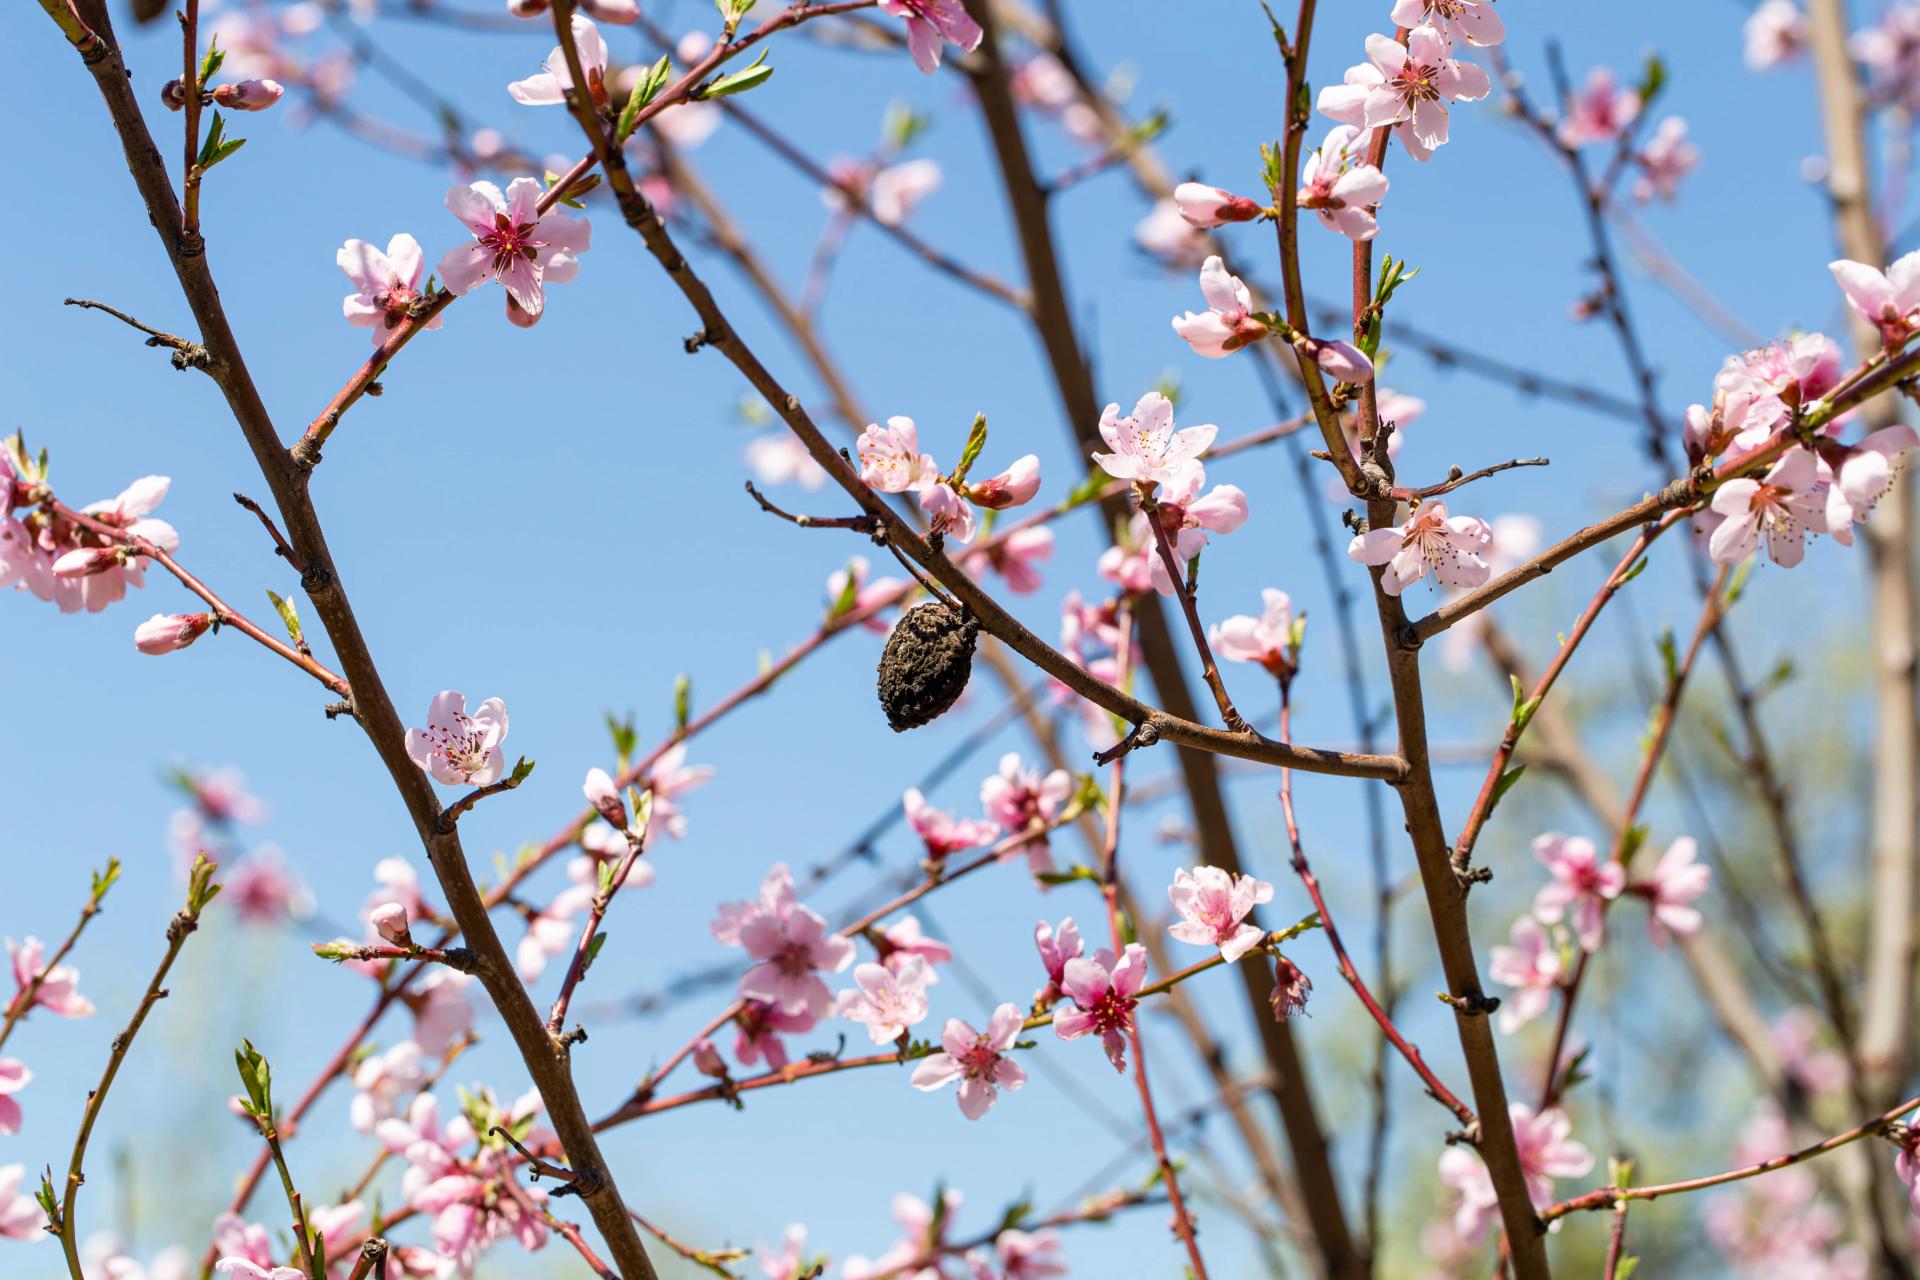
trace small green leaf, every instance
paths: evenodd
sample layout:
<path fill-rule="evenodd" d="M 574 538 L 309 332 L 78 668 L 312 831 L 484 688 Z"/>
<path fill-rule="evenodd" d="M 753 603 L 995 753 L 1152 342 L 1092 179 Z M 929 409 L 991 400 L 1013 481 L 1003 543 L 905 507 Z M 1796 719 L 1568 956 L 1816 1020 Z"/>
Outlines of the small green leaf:
<path fill-rule="evenodd" d="M 117 857 L 109 857 L 105 870 L 92 873 L 90 897 L 93 905 L 97 907 L 120 877 L 121 863 Z"/>
<path fill-rule="evenodd" d="M 830 622 L 851 613 L 857 603 L 859 583 L 850 563 L 842 573 L 843 580 L 839 593 L 830 604 L 827 617 Z"/>
<path fill-rule="evenodd" d="M 618 756 L 623 763 L 637 750 L 638 736 L 634 719 L 631 713 L 623 719 L 618 719 L 610 712 L 604 716 Z"/>
<path fill-rule="evenodd" d="M 535 762 L 521 756 L 517 761 L 507 783 L 509 788 L 516 787 L 525 781 L 535 769 Z"/>
<path fill-rule="evenodd" d="M 591 967 L 604 947 L 610 935 L 602 931 L 597 933 L 589 944 L 583 960 L 582 969 L 583 976 Z"/>
<path fill-rule="evenodd" d="M 1064 871 L 1038 873 L 1035 878 L 1043 884 L 1054 886 L 1067 884 L 1082 880 L 1098 884 L 1100 880 L 1099 875 L 1084 864 L 1074 864 Z"/>
<path fill-rule="evenodd" d="M 202 60 L 198 77 L 199 84 L 203 87 L 219 72 L 224 62 L 225 52 L 218 48 L 218 38 L 217 34 L 211 38 L 206 52 Z"/>
<path fill-rule="evenodd" d="M 1492 799 L 1493 805 L 1497 805 L 1507 792 L 1519 781 L 1526 771 L 1527 765 L 1521 764 L 1504 772 L 1496 784 Z"/>
<path fill-rule="evenodd" d="M 1614 1280 L 1629 1280 L 1636 1270 L 1640 1262 L 1639 1256 L 1629 1255 L 1619 1259 L 1614 1272 Z"/>
<path fill-rule="evenodd" d="M 304 643 L 303 632 L 296 605 L 290 600 L 268 589 L 268 594 L 276 612 L 280 617 L 292 641 L 297 647 Z"/>
<path fill-rule="evenodd" d="M 1265 0 L 1261 0 L 1261 6 L 1269 22 L 1272 34 L 1276 44 L 1283 56 L 1289 52 L 1286 31 Z"/>
<path fill-rule="evenodd" d="M 982 413 L 977 413 L 972 425 L 959 462 L 952 474 L 952 479 L 956 485 L 964 482 L 966 475 L 983 450 L 987 441 L 988 433 L 986 416 Z"/>
<path fill-rule="evenodd" d="M 1666 68 L 1663 59 L 1655 52 L 1649 55 L 1638 89 L 1640 101 L 1640 111 L 1644 112 L 1653 102 L 1662 90 L 1667 80 Z"/>
<path fill-rule="evenodd" d="M 676 676 L 673 693 L 673 702 L 676 731 L 684 732 L 689 722 L 691 687 L 690 677 L 683 673 Z"/>
<path fill-rule="evenodd" d="M 1658 635 L 1656 642 L 1661 659 L 1666 684 L 1670 688 L 1677 683 L 1679 675 L 1679 662 L 1675 635 L 1670 628 L 1663 628 Z"/>
<path fill-rule="evenodd" d="M 1643 555 L 1621 576 L 1616 584 L 1616 590 L 1624 586 L 1645 571 L 1649 563 L 1649 559 Z"/>
<path fill-rule="evenodd" d="M 203 173 L 232 155 L 244 145 L 246 140 L 241 138 L 226 138 L 224 132 L 224 120 L 216 110 L 196 163 Z"/>
<path fill-rule="evenodd" d="M 1723 608 L 1730 608 L 1741 596 L 1748 578 L 1756 562 L 1755 558 L 1749 557 L 1737 566 L 1725 591 Z"/>
<path fill-rule="evenodd" d="M 724 76 L 708 85 L 698 96 L 708 99 L 734 95 L 748 91 L 765 82 L 773 74 L 774 68 L 764 62 L 767 52 L 764 48 L 751 66 L 745 69 Z"/>
<path fill-rule="evenodd" d="M 617 141 L 624 143 L 635 129 L 638 112 L 657 98 L 671 72 L 670 59 L 664 54 L 635 84 L 619 119 L 617 129 Z"/>
<path fill-rule="evenodd" d="M 357 945 L 345 939 L 337 939 L 331 942 L 311 944 L 311 949 L 316 956 L 334 963 L 340 963 L 350 958 L 358 949 Z"/>

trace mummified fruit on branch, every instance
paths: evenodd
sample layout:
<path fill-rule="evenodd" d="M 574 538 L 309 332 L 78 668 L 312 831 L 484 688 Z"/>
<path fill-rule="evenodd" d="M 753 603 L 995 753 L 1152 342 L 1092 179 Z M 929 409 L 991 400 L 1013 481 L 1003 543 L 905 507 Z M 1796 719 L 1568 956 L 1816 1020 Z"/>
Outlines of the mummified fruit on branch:
<path fill-rule="evenodd" d="M 943 603 L 929 602 L 907 611 L 893 628 L 878 666 L 878 697 L 892 728 L 898 732 L 929 723 L 952 707 L 968 683 L 979 627 L 975 619 Z"/>

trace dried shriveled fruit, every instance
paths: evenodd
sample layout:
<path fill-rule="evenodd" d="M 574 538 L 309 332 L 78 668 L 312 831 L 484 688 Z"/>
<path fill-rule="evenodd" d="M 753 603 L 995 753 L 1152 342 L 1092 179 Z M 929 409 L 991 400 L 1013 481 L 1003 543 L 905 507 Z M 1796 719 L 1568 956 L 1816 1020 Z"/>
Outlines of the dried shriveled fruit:
<path fill-rule="evenodd" d="M 893 628 L 878 667 L 878 695 L 891 727 L 898 732 L 929 723 L 952 707 L 968 683 L 979 629 L 976 620 L 945 603 L 929 602 L 907 611 Z"/>

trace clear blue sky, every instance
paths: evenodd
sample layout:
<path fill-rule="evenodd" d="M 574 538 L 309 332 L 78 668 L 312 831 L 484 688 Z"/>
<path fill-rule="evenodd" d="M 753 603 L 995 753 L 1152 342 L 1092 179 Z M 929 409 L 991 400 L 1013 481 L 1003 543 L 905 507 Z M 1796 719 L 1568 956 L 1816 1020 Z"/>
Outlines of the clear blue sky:
<path fill-rule="evenodd" d="M 716 354 L 683 355 L 691 314 L 618 220 L 595 208 L 595 246 L 532 334 L 508 326 L 496 292 L 461 303 L 345 421 L 313 486 L 341 571 L 397 703 L 413 717 L 444 687 L 508 702 L 512 750 L 540 762 L 532 781 L 464 823 L 475 862 L 547 835 L 576 808 L 582 771 L 610 759 L 601 713 L 634 710 L 646 741 L 668 729 L 677 672 L 706 706 L 812 629 L 828 574 L 861 545 L 764 519 L 742 495 L 741 382 Z M 135 654 L 131 629 L 153 611 L 189 607 L 184 591 L 157 574 L 145 591 L 101 615 L 65 617 L 21 594 L 0 601 L 6 667 L 0 933 L 59 937 L 79 904 L 89 869 L 118 854 L 127 876 L 76 959 L 101 1013 L 85 1024 L 34 1017 L 8 1046 L 36 1070 L 22 1133 L 0 1140 L 0 1162 L 61 1163 L 83 1095 L 155 957 L 178 891 L 166 850 L 167 764 L 241 765 L 274 812 L 261 834 L 285 847 L 334 919 L 352 915 L 381 856 L 417 856 L 405 816 L 356 728 L 323 720 L 318 690 L 235 636 L 162 660 Z M 0 22 L 25 120 L 0 146 L 20 186 L 0 336 L 12 375 L 1 425 L 51 449 L 60 495 L 89 502 L 148 472 L 175 478 L 163 515 L 182 532 L 184 562 L 256 616 L 297 584 L 229 494 L 264 490 L 210 382 L 178 373 L 113 322 L 61 307 L 67 295 L 101 298 L 165 329 L 190 324 L 85 73 L 38 12 L 14 5 Z M 982 1229 L 1023 1192 L 1050 1207 L 1127 1143 L 1043 1075 L 976 1125 L 884 1070 L 754 1096 L 745 1113 L 694 1108 L 618 1132 L 608 1143 L 631 1202 L 700 1244 L 772 1242 L 799 1220 L 837 1257 L 887 1246 L 889 1196 L 943 1179 L 969 1194 L 962 1230 Z M 657 884 L 622 898 L 584 1001 L 648 989 L 725 956 L 705 930 L 715 902 L 748 895 L 773 860 L 806 865 L 840 847 L 1000 702 L 991 681 L 937 728 L 896 738 L 872 703 L 876 637 L 847 635 L 691 749 L 718 777 L 687 800 L 688 838 L 659 848 Z M 1657 41 L 1672 79 L 1660 109 L 1686 115 L 1705 157 L 1677 207 L 1647 211 L 1646 223 L 1732 311 L 1763 335 L 1837 323 L 1823 197 L 1798 175 L 1819 136 L 1804 68 L 1755 79 L 1740 66 L 1739 5 L 1503 6 L 1515 62 L 1542 84 L 1544 41 L 1558 36 L 1576 76 L 1598 61 L 1632 73 Z M 250 1145 L 225 1110 L 231 1046 L 246 1034 L 302 1085 L 364 1008 L 366 984 L 305 954 L 324 926 L 252 931 L 225 917 L 197 937 L 122 1079 L 95 1145 L 80 1213 L 105 1228 L 122 1202 L 144 1252 L 178 1239 L 198 1247 Z M 433 260 L 463 234 L 441 204 L 450 176 L 370 148 L 283 108 L 236 122 L 250 145 L 207 180 L 208 253 L 257 380 L 289 440 L 366 354 L 365 334 L 339 320 L 338 244 L 412 231 Z M 1452 144 L 1424 167 L 1395 152 L 1379 247 L 1422 267 L 1397 314 L 1453 341 L 1532 369 L 1628 391 L 1610 333 L 1568 321 L 1586 253 L 1569 184 L 1533 141 L 1484 103 L 1455 110 Z M 976 411 L 993 424 L 987 461 L 1038 452 L 1054 497 L 1081 475 L 1035 343 L 1009 317 L 863 227 L 855 231 L 826 305 L 828 339 L 873 414 L 916 417 L 928 448 L 950 460 Z M 1251 191 L 1261 143 L 1279 130 L 1280 69 L 1257 5 L 1068 4 L 1096 64 L 1130 69 L 1133 107 L 1173 110 L 1162 152 L 1174 168 Z M 1652 484 L 1634 427 L 1441 370 L 1408 353 L 1384 380 L 1429 402 L 1401 457 L 1418 481 L 1514 455 L 1548 453 L 1554 466 L 1479 485 L 1455 509 L 1535 512 L 1551 533 L 1619 506 Z M 790 40 L 775 44 L 776 77 L 748 100 L 818 156 L 867 150 L 895 100 L 931 113 L 945 184 L 914 219 L 923 234 L 1010 280 L 1020 271 L 992 162 L 957 78 Z M 1115 173 L 1063 196 L 1056 216 L 1102 399 L 1130 403 L 1164 373 L 1182 381 L 1186 422 L 1218 422 L 1226 439 L 1273 420 L 1245 361 L 1202 362 L 1172 338 L 1166 317 L 1199 304 L 1191 279 L 1164 276 L 1130 247 L 1144 201 Z M 1256 610 L 1261 586 L 1284 587 L 1312 617 L 1297 732 L 1311 742 L 1351 740 L 1327 600 L 1305 533 L 1338 509 L 1300 504 L 1283 453 L 1268 450 L 1214 469 L 1249 492 L 1253 518 L 1206 555 L 1208 617 Z M 578 146 L 562 112 L 517 107 L 503 88 L 546 56 L 552 32 L 473 37 L 402 21 L 375 27 L 376 39 L 476 118 L 553 152 Z M 1034 987 L 1033 920 L 1097 911 L 1072 888 L 1042 899 L 1015 875 L 987 875 L 936 898 L 932 916 L 1003 998 L 1023 1001 Z M 816 194 L 748 139 L 725 129 L 693 159 L 795 288 L 825 215 Z M 1358 1187 L 1369 1040 L 1319 941 L 1297 952 L 1319 986 L 1303 1036 L 1345 1178 Z M 1613 625 L 1573 672 L 1583 707 L 1612 716 L 1602 743 L 1628 751 L 1640 718 L 1623 655 L 1657 625 L 1690 626 L 1689 598 L 1663 565 L 1632 602 L 1640 639 Z M 598 1020 L 576 1057 L 591 1111 L 609 1107 L 718 1005 L 704 998 L 649 1022 Z M 1308 842 L 1364 956 L 1366 887 L 1355 783 L 1301 780 Z M 1636 273 L 1629 286 L 1671 409 L 1703 397 L 1729 345 Z M 1517 799 L 1482 846 L 1503 880 L 1474 899 L 1480 942 L 1496 941 L 1535 882 L 1523 845 L 1542 826 L 1580 820 L 1546 787 Z M 1858 555 L 1823 542 L 1798 576 L 1760 570 L 1746 626 L 1756 668 L 1773 661 L 1772 619 L 1855 590 Z M 1161 1213 L 1149 1211 L 1068 1241 L 1078 1274 L 1172 1275 L 1179 1263 Z M 1396 1235 L 1424 1217 L 1442 1119 L 1397 1067 Z M 1308 909 L 1285 868 L 1270 777 L 1234 784 L 1242 844 L 1290 921 Z M 289 1154 L 313 1194 L 346 1185 L 367 1159 L 338 1090 Z M 1424 914 L 1409 906 L 1399 935 L 1413 1028 L 1444 1073 L 1461 1074 L 1433 989 Z M 1504 694 L 1483 671 L 1453 677 L 1429 657 L 1440 740 L 1484 736 L 1505 717 Z M 777 372 L 810 399 L 818 389 L 729 268 L 695 249 L 700 267 Z M 1599 561 L 1579 564 L 1506 613 L 1538 655 L 1599 579 Z M 1064 589 L 1096 590 L 1094 521 L 1066 521 L 1044 592 L 1019 607 L 1045 635 Z M 1311 70 L 1316 84 L 1337 80 L 1389 4 L 1324 6 Z M 171 21 L 128 36 L 137 91 L 169 139 L 176 122 L 153 105 L 179 58 Z M 1131 1130 L 1135 1101 L 1089 1044 L 1041 1047 Z M 1166 1111 L 1203 1097 L 1204 1082 L 1170 1025 L 1147 1032 Z M 1150 892 L 1180 857 L 1151 839 L 1163 805 L 1136 817 L 1126 859 Z M 455 1073 L 517 1094 L 523 1077 L 504 1035 L 494 1034 Z M 1225 1210 L 1204 1208 L 1217 1274 L 1249 1274 L 1255 1257 Z M 1324 296 L 1343 292 L 1347 242 L 1310 226 L 1308 280 Z M 1206 992 L 1243 1065 L 1255 1064 L 1233 983 Z M 1009 733 L 934 795 L 966 812 Z M 420 111 L 370 77 L 363 106 L 431 131 Z M 8 1244 L 8 1274 L 53 1275 L 55 1254 Z M 935 1019 L 981 1011 L 957 979 L 935 989 Z M 1719 1162 L 1719 1141 L 1663 1150 L 1684 1174 Z M 1072 162 L 1075 144 L 1038 122 L 1030 128 L 1049 167 Z M 1602 1066 L 1628 1092 L 1646 1058 L 1624 1043 Z M 1452 823 L 1480 778 L 1472 766 L 1447 776 Z M 1704 1040 L 1704 1015 L 1676 996 L 1677 1037 Z M 1601 1107 L 1577 1106 L 1583 1138 L 1605 1150 Z M 860 895 L 863 871 L 820 895 L 829 912 Z M 665 6 L 669 26 L 711 22 L 710 5 Z M 1235 243 L 1264 262 L 1265 232 L 1247 227 Z M 1665 957 L 1650 961 L 1649 988 L 1679 980 Z M 883 846 L 895 868 L 914 855 L 898 831 Z M 637 34 L 608 30 L 617 58 L 637 53 Z M 1654 840 L 1681 833 L 1662 801 Z M 483 1274 L 521 1273 L 505 1252 Z M 1244 703 L 1269 705 L 1249 671 Z"/>

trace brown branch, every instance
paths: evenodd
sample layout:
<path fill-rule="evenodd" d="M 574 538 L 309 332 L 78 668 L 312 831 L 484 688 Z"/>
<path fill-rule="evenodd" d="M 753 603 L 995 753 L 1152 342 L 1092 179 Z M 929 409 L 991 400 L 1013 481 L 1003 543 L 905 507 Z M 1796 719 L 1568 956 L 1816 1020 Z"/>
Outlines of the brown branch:
<path fill-rule="evenodd" d="M 177 370 L 184 371 L 189 368 L 205 369 L 209 358 L 206 349 L 197 343 L 149 326 L 130 315 L 106 304 L 94 300 L 70 298 L 63 300 L 65 305 L 101 311 L 148 335 L 146 346 L 167 348 L 173 352 L 172 361 Z"/>

